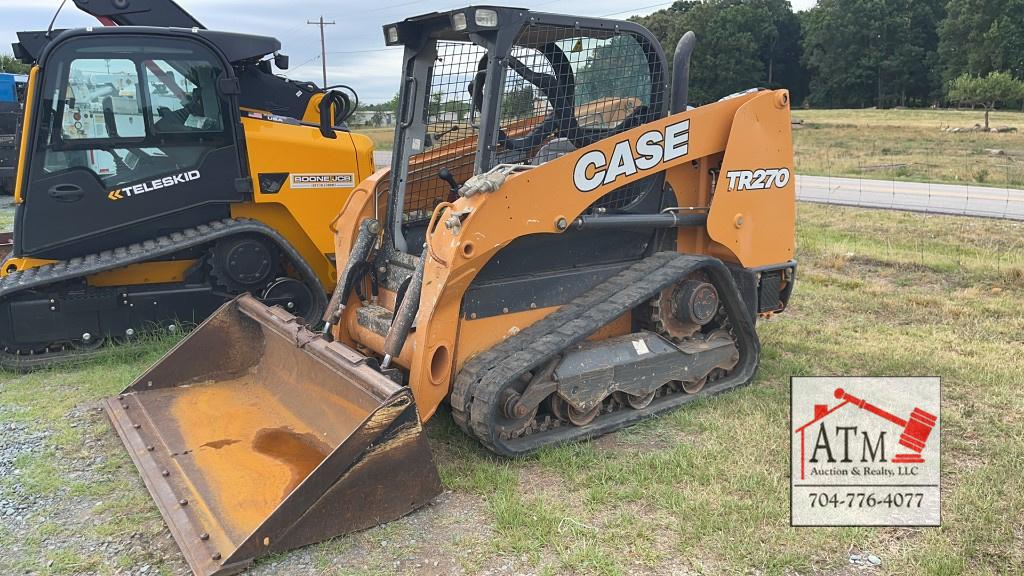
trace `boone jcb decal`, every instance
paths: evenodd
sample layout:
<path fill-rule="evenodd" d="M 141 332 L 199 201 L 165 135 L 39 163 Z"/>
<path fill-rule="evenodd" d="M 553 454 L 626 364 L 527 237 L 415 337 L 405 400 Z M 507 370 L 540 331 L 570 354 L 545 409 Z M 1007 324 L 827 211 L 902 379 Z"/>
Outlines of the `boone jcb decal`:
<path fill-rule="evenodd" d="M 295 174 L 291 176 L 291 189 L 297 189 L 326 188 L 353 188 L 355 185 L 355 176 L 351 173 L 330 173 L 326 174 Z"/>
<path fill-rule="evenodd" d="M 171 176 L 164 177 L 140 184 L 124 187 L 110 191 L 107 196 L 109 200 L 115 201 L 160 189 L 171 187 L 200 179 L 201 175 L 199 171 L 193 170 L 194 171 L 185 172 Z"/>
<path fill-rule="evenodd" d="M 590 192 L 602 185 L 610 184 L 623 177 L 635 175 L 640 171 L 652 169 L 659 165 L 686 156 L 688 151 L 690 121 L 687 119 L 665 127 L 664 131 L 654 130 L 643 133 L 635 141 L 625 140 L 618 142 L 615 146 L 609 160 L 603 151 L 596 150 L 585 153 L 577 161 L 574 171 L 574 184 L 580 192 Z"/>

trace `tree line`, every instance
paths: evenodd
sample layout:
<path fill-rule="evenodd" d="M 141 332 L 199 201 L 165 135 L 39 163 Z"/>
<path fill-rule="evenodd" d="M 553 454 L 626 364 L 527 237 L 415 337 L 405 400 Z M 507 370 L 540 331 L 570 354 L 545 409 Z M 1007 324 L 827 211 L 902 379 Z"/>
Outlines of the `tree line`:
<path fill-rule="evenodd" d="M 18 60 L 11 55 L 7 54 L 0 54 L 0 72 L 4 72 L 18 74 L 27 74 L 30 69 L 30 66 L 23 63 Z"/>
<path fill-rule="evenodd" d="M 794 13 L 789 0 L 679 0 L 668 8 L 633 19 L 651 29 L 670 56 L 679 38 L 688 30 L 696 32 L 698 41 L 691 68 L 691 99 L 697 103 L 705 103 L 754 86 L 789 89 L 795 104 L 819 107 L 860 107 L 927 106 L 961 103 L 988 107 L 993 101 L 1006 105 L 1024 105 L 1024 0 L 819 0 L 814 8 Z"/>

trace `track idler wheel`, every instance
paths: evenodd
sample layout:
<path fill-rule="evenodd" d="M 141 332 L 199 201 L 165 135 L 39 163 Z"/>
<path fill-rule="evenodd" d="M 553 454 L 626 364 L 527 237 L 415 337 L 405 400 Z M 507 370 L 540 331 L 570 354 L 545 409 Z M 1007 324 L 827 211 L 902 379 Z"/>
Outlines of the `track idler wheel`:
<path fill-rule="evenodd" d="M 707 376 L 700 379 L 692 382 L 681 382 L 682 389 L 689 394 L 695 394 L 701 391 L 704 387 L 708 380 Z"/>
<path fill-rule="evenodd" d="M 265 239 L 246 235 L 222 239 L 214 246 L 211 258 L 212 274 L 217 282 L 233 292 L 255 291 L 269 283 L 276 273 L 278 255 L 273 247 Z"/>
<path fill-rule="evenodd" d="M 566 421 L 576 426 L 584 426 L 591 423 L 598 415 L 603 404 L 599 403 L 590 410 L 583 411 L 576 408 L 556 394 L 552 396 L 550 406 L 552 414 L 561 420 Z"/>
<path fill-rule="evenodd" d="M 495 428 L 501 432 L 509 435 L 513 435 L 527 429 L 538 413 L 538 404 L 530 407 L 521 401 L 522 393 L 529 383 L 521 381 L 507 387 L 501 394 L 501 407 L 500 416 L 495 424 Z"/>
<path fill-rule="evenodd" d="M 640 395 L 624 394 L 626 402 L 632 409 L 640 410 L 646 408 L 654 399 L 658 390 L 655 390 L 646 395 Z"/>

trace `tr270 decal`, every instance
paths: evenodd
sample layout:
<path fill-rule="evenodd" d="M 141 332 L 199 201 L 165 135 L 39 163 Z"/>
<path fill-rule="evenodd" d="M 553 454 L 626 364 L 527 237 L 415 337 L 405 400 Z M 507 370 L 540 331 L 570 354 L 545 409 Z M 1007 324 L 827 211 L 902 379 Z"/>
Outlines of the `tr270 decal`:
<path fill-rule="evenodd" d="M 773 187 L 782 188 L 786 187 L 790 181 L 791 175 L 789 168 L 779 168 L 776 169 L 738 170 L 726 172 L 726 176 L 728 180 L 728 189 L 733 191 L 754 190 L 765 190 Z"/>

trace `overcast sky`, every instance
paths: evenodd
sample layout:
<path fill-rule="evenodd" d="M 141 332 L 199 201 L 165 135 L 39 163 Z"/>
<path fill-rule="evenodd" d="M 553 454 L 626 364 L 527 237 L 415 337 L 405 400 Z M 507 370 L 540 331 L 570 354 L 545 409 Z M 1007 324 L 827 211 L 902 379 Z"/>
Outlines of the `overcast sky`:
<path fill-rule="evenodd" d="M 207 28 L 275 36 L 283 43 L 282 52 L 290 56 L 291 68 L 286 74 L 297 79 L 322 82 L 318 27 L 306 24 L 306 20 L 315 20 L 322 14 L 327 21 L 336 21 L 336 25 L 326 27 L 329 84 L 349 84 L 355 88 L 366 103 L 388 100 L 396 92 L 400 67 L 400 50 L 384 48 L 381 29 L 384 24 L 418 14 L 452 9 L 471 4 L 473 0 L 377 0 L 372 2 L 348 0 L 176 0 Z M 545 11 L 624 19 L 637 14 L 643 15 L 669 6 L 672 2 L 643 0 L 478 0 L 482 4 L 509 5 Z M 18 31 L 45 29 L 61 0 L 0 0 L 0 39 L 4 53 Z M 56 29 L 96 25 L 96 21 L 77 10 L 70 0 L 55 22 Z M 811 7 L 816 0 L 791 0 L 796 10 Z"/>

